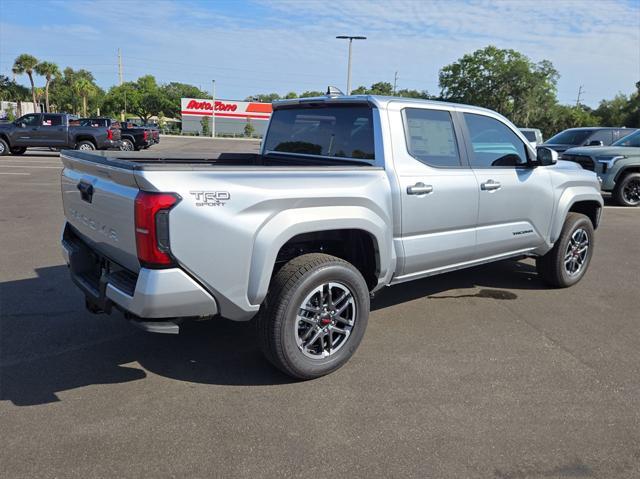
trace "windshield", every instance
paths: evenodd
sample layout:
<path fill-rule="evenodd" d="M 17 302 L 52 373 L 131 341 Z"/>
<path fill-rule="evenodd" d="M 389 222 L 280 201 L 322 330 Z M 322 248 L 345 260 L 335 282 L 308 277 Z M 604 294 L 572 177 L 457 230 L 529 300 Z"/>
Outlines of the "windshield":
<path fill-rule="evenodd" d="M 640 147 L 640 130 L 637 131 L 618 140 L 612 144 L 612 146 L 633 147 Z"/>
<path fill-rule="evenodd" d="M 532 142 L 536 141 L 536 133 L 533 131 L 524 131 L 520 130 L 528 141 Z"/>
<path fill-rule="evenodd" d="M 546 143 L 551 144 L 581 145 L 593 132 L 593 130 L 566 130 L 559 133 L 549 139 Z"/>
<path fill-rule="evenodd" d="M 352 104 L 323 106 L 299 106 L 277 109 L 273 112 L 271 121 L 265 141 L 265 151 L 340 158 L 374 160 L 374 146 L 372 116 L 372 109 L 368 104 L 356 105 Z"/>

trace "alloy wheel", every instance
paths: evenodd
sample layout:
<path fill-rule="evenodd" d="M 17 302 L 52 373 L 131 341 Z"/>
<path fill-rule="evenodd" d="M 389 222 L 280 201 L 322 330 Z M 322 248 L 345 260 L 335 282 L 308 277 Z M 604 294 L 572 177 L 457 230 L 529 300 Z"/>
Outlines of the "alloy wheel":
<path fill-rule="evenodd" d="M 564 260 L 564 264 L 565 270 L 569 276 L 576 276 L 581 272 L 585 264 L 588 255 L 589 245 L 590 245 L 588 233 L 583 228 L 578 228 L 572 234 L 565 253 Z"/>
<path fill-rule="evenodd" d="M 346 285 L 336 282 L 330 282 L 317 287 L 303 300 L 298 310 L 294 325 L 296 342 L 298 347 L 305 356 L 314 359 L 322 359 L 334 354 L 342 348 L 346 343 L 354 326 L 357 315 L 356 305 L 353 294 Z"/>
<path fill-rule="evenodd" d="M 627 203 L 635 205 L 640 204 L 640 179 L 633 178 L 624 185 L 623 190 L 623 197 Z"/>

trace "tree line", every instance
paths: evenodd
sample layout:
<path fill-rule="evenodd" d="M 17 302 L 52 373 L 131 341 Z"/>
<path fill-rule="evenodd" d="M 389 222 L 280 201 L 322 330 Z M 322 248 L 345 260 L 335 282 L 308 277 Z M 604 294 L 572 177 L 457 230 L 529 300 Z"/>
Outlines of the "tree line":
<path fill-rule="evenodd" d="M 640 80 L 636 85 L 636 91 L 630 95 L 620 93 L 612 99 L 602 99 L 595 110 L 578 102 L 574 105 L 561 105 L 557 98 L 557 83 L 560 75 L 551 62 L 545 60 L 535 63 L 521 53 L 511 49 L 500 49 L 494 46 L 488 46 L 462 57 L 439 71 L 439 94 L 431 94 L 426 90 L 402 89 L 395 90 L 390 82 L 377 82 L 368 87 L 359 85 L 351 94 L 374 94 L 438 100 L 470 104 L 496 110 L 521 127 L 540 128 L 546 136 L 567 128 L 582 126 L 623 126 L 640 128 Z M 176 118 L 180 115 L 180 97 L 211 98 L 209 94 L 192 85 L 176 82 L 158 84 L 154 76 L 148 75 L 104 90 L 98 86 L 92 73 L 86 69 L 73 70 L 70 66 L 61 71 L 56 63 L 41 61 L 28 53 L 16 57 L 13 68 L 14 74 L 28 76 L 31 89 L 26 88 L 5 76 L 0 75 L 0 100 L 44 102 L 46 110 L 82 114 L 97 114 L 118 116 L 122 113 L 133 114 L 146 121 L 152 116 Z M 278 93 L 256 94 L 245 100 L 270 102 L 279 99 L 319 96 L 324 95 L 324 91 L 306 91 L 298 93 L 292 91 L 282 96 Z M 36 76 L 41 77 L 42 87 L 36 87 Z"/>

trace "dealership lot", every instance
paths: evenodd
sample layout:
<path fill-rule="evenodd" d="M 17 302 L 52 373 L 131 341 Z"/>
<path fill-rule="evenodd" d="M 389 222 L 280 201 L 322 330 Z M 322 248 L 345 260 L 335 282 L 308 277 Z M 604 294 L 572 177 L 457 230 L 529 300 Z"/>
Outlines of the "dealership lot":
<path fill-rule="evenodd" d="M 292 477 L 326 474 L 359 477 L 638 477 L 640 473 L 640 274 L 640 209 L 606 207 L 591 269 L 583 281 L 569 290 L 548 290 L 536 276 L 530 261 L 508 261 L 388 288 L 373 301 L 368 331 L 356 356 L 339 372 L 311 382 L 294 382 L 268 365 L 260 355 L 251 325 L 220 321 L 192 325 L 180 336 L 149 335 L 136 330 L 119 316 L 94 316 L 85 311 L 82 296 L 71 283 L 59 251 L 58 238 L 62 221 L 59 187 L 60 162 L 56 153 L 31 150 L 27 156 L 0 158 L 0 408 L 0 474 L 5 477 Z M 258 141 L 166 138 L 147 153 L 175 151 L 257 151 Z"/>

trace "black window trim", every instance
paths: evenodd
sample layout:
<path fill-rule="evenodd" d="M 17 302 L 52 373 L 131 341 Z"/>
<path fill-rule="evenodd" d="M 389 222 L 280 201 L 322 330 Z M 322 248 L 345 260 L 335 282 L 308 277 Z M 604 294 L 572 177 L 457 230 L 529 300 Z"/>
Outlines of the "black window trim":
<path fill-rule="evenodd" d="M 463 129 L 469 164 L 471 168 L 475 170 L 503 170 L 526 169 L 532 168 L 536 163 L 536 159 L 531 159 L 529 149 L 525 143 L 520 138 L 515 130 L 498 118 L 480 112 L 464 111 L 460 111 L 460 121 Z M 469 114 L 486 117 L 497 121 L 514 133 L 514 134 L 523 144 L 527 161 L 525 164 L 512 166 L 477 166 L 473 164 L 474 153 L 469 130 L 464 115 Z"/>
<path fill-rule="evenodd" d="M 464 141 L 460 139 L 464 137 L 458 123 L 459 121 L 455 110 L 451 110 L 438 108 L 427 108 L 416 106 L 410 106 L 401 108 L 401 113 L 403 125 L 403 131 L 406 151 L 409 156 L 420 163 L 429 167 L 443 170 L 452 169 L 450 170 L 466 169 L 470 168 L 466 150 L 464 147 Z M 449 114 L 451 121 L 458 154 L 459 166 L 445 166 L 433 165 L 414 156 L 411 152 L 409 142 L 408 120 L 406 116 L 406 109 L 417 110 L 443 111 Z"/>

